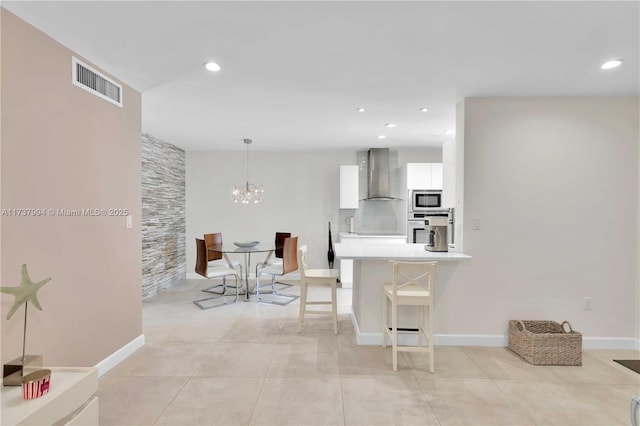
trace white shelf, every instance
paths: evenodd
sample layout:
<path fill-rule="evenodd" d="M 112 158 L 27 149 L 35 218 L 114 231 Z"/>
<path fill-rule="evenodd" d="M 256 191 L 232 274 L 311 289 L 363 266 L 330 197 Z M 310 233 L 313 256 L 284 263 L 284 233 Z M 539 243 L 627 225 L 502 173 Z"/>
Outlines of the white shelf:
<path fill-rule="evenodd" d="M 59 424 L 64 425 L 85 424 L 98 424 L 98 400 L 95 395 L 98 389 L 98 377 L 96 368 L 61 368 L 43 367 L 51 370 L 50 389 L 46 395 L 32 400 L 23 399 L 21 386 L 3 386 L 1 396 L 1 419 L 0 423 L 4 426 L 15 425 L 48 425 Z"/>

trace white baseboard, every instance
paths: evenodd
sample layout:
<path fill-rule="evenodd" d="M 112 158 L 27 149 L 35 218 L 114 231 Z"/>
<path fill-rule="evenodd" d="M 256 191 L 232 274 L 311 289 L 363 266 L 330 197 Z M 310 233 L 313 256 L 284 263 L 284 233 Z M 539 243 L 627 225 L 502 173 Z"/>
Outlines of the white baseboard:
<path fill-rule="evenodd" d="M 504 335 L 463 335 L 435 334 L 435 345 L 450 346 L 475 346 L 498 347 L 504 347 L 508 346 L 508 336 Z"/>
<path fill-rule="evenodd" d="M 435 346 L 475 346 L 508 347 L 508 335 L 475 335 L 453 334 L 435 334 Z M 630 350 L 640 350 L 640 339 L 630 338 L 585 337 L 583 335 L 582 344 L 583 349 L 607 349 Z M 358 345 L 382 345 L 382 333 L 361 333 L 352 310 L 351 317 Z M 398 333 L 398 344 L 403 345 L 415 345 L 417 342 L 417 336 L 412 333 Z"/>
<path fill-rule="evenodd" d="M 597 337 L 583 337 L 582 342 L 583 349 L 610 349 L 633 350 L 640 350 L 640 339 L 628 338 L 619 338 Z"/>
<path fill-rule="evenodd" d="M 144 334 L 142 334 L 113 353 L 106 358 L 95 365 L 94 368 L 98 368 L 98 378 L 105 374 L 141 347 L 144 346 L 145 340 Z"/>

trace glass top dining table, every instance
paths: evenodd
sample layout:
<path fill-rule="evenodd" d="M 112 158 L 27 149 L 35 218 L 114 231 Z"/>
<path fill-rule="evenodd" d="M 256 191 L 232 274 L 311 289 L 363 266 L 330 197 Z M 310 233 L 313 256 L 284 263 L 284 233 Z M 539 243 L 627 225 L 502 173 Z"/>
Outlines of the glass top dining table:
<path fill-rule="evenodd" d="M 251 289 L 249 286 L 249 279 L 251 264 L 251 253 L 267 253 L 266 257 L 261 263 L 264 265 L 268 264 L 271 257 L 276 248 L 273 244 L 260 244 L 250 247 L 240 247 L 233 244 L 224 244 L 220 245 L 216 245 L 208 246 L 206 250 L 221 253 L 227 264 L 231 267 L 232 263 L 227 255 L 237 253 L 243 254 L 244 258 L 244 265 L 245 301 L 249 301 Z"/>

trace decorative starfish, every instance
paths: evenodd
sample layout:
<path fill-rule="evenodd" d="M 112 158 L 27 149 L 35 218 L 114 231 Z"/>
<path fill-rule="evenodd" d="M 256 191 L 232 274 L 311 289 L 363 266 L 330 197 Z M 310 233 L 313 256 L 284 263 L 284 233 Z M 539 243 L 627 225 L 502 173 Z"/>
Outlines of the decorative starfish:
<path fill-rule="evenodd" d="M 0 292 L 11 294 L 15 297 L 14 303 L 7 316 L 9 320 L 21 305 L 30 302 L 38 309 L 43 310 L 37 298 L 36 292 L 45 284 L 50 281 L 51 277 L 36 283 L 32 282 L 28 274 L 26 264 L 22 264 L 22 279 L 19 287 L 0 287 Z"/>

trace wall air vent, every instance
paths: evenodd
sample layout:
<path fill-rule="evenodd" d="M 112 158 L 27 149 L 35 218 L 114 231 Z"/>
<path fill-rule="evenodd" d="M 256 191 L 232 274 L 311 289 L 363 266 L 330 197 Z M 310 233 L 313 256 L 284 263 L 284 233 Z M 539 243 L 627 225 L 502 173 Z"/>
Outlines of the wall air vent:
<path fill-rule="evenodd" d="M 121 107 L 122 107 L 122 86 L 98 71 L 87 65 L 76 58 L 72 56 L 72 80 L 73 84 L 86 90 L 101 98 Z"/>

